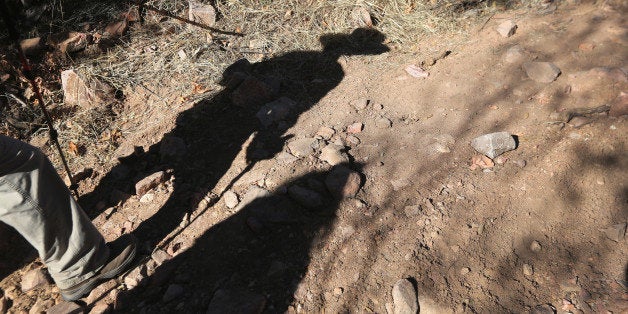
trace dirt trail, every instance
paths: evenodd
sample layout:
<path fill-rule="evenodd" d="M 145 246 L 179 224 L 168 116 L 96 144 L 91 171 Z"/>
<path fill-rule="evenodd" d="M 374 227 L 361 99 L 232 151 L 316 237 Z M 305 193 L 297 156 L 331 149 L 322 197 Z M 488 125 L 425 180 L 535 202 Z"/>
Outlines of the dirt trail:
<path fill-rule="evenodd" d="M 124 109 L 140 118 L 131 120 L 118 156 L 127 156 L 135 146 L 144 147 L 121 162 L 112 159 L 81 185 L 84 206 L 109 241 L 123 232 L 134 232 L 145 241 L 142 263 L 119 284 L 105 283 L 86 300 L 88 304 L 135 312 L 219 312 L 239 306 L 238 311 L 307 313 L 370 312 L 393 312 L 392 286 L 400 279 L 410 278 L 417 290 L 421 313 L 479 312 L 489 313 L 542 311 L 542 304 L 549 304 L 559 313 L 628 312 L 626 223 L 628 219 L 628 165 L 626 116 L 610 116 L 607 111 L 569 118 L 567 113 L 607 105 L 626 108 L 626 100 L 617 98 L 628 90 L 626 17 L 609 5 L 560 6 L 556 12 L 510 11 L 493 15 L 486 25 L 465 37 L 427 39 L 415 54 L 399 54 L 373 46 L 359 51 L 345 48 L 293 53 L 248 66 L 238 65 L 232 86 L 199 103 L 167 107 L 147 94 L 127 98 Z M 518 148 L 495 159 L 493 168 L 470 170 L 471 158 L 477 154 L 469 144 L 477 135 L 505 131 L 517 136 Z M 0 286 L 11 302 L 10 312 L 27 311 L 36 302 L 48 306 L 61 301 L 57 291 L 49 286 L 22 294 L 18 282 L 31 263 L 3 279 Z M 562 72 L 552 83 L 539 83 L 529 78 L 521 65 L 529 61 L 552 61 Z M 356 178 L 336 171 L 340 166 L 360 173 L 362 186 L 354 197 L 336 199 L 332 179 L 351 186 Z M 240 96 L 254 103 L 267 92 L 293 101 L 259 111 L 265 102 L 249 107 L 232 104 Z M 403 69 L 442 54 L 445 50 L 452 52 L 425 69 L 430 73 L 426 79 L 414 78 Z M 160 170 L 167 176 L 144 195 L 132 195 L 137 181 Z M 321 153 L 329 142 L 346 149 L 346 162 L 333 168 Z M 505 39 L 494 30 L 498 24 L 509 19 L 519 25 L 514 35 Z M 261 111 L 274 119 L 267 128 L 259 123 Z"/>

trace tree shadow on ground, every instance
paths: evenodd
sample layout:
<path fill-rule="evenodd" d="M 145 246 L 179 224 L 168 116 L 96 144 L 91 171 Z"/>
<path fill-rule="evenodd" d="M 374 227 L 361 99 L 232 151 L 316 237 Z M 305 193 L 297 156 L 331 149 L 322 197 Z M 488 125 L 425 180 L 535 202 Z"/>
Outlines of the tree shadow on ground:
<path fill-rule="evenodd" d="M 344 186 L 348 178 L 347 174 L 335 175 L 333 170 L 312 172 L 290 181 L 278 188 L 276 193 L 268 193 L 236 208 L 237 212 L 225 220 L 213 226 L 199 237 L 190 248 L 159 266 L 153 272 L 150 268 L 156 265 L 148 263 L 148 272 L 153 274 L 141 282 L 137 288 L 117 297 L 119 309 L 127 311 L 141 310 L 148 312 L 177 310 L 187 312 L 234 313 L 285 312 L 292 303 L 294 294 L 311 261 L 311 247 L 324 247 L 334 221 L 340 199 L 326 191 L 324 182 L 332 175 L 340 187 Z M 284 192 L 297 186 L 310 189 L 313 185 L 321 187 L 315 191 L 316 195 L 307 202 L 303 200 L 296 202 Z M 339 165 L 335 167 L 348 167 L 348 165 Z M 318 206 L 312 206 L 319 201 Z"/>

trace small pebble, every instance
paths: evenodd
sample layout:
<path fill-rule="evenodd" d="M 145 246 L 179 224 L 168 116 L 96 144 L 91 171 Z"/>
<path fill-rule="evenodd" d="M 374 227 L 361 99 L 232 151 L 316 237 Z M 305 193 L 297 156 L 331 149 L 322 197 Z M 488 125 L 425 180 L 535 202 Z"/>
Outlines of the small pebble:
<path fill-rule="evenodd" d="M 521 168 L 524 168 L 527 164 L 528 163 L 524 160 L 520 159 L 518 160 L 513 160 L 512 162 L 516 165 Z"/>
<path fill-rule="evenodd" d="M 524 264 L 523 267 L 523 272 L 525 276 L 529 277 L 533 275 L 534 274 L 534 270 L 532 266 L 528 264 Z"/>
<path fill-rule="evenodd" d="M 541 244 L 537 241 L 535 239 L 530 245 L 530 250 L 534 252 L 540 252 L 542 248 Z"/>
<path fill-rule="evenodd" d="M 469 267 L 465 267 L 461 269 L 460 272 L 461 275 L 465 275 L 469 273 L 471 271 Z"/>

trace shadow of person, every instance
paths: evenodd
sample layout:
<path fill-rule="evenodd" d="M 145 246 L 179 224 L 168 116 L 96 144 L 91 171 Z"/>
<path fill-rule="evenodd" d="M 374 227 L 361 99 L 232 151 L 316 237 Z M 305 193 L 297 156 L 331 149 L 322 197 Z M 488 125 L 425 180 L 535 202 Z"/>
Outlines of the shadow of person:
<path fill-rule="evenodd" d="M 351 172 L 348 164 L 340 164 L 327 171 L 311 172 L 289 181 L 277 189 L 275 193 L 257 193 L 260 197 L 241 203 L 233 215 L 210 228 L 196 239 L 191 246 L 152 271 L 148 263 L 148 275 L 138 287 L 117 298 L 122 310 L 140 310 L 149 313 L 157 311 L 166 312 L 248 313 L 273 312 L 285 312 L 293 302 L 295 293 L 301 279 L 306 275 L 314 247 L 323 248 L 333 226 L 341 198 L 339 193 L 348 187 L 355 189 L 362 179 L 358 175 L 361 165 L 353 165 Z M 253 185 L 252 189 L 262 189 Z"/>
<path fill-rule="evenodd" d="M 323 51 L 294 51 L 260 62 L 252 64 L 245 60 L 238 61 L 224 71 L 222 84 L 226 87 L 213 97 L 199 102 L 178 116 L 175 128 L 164 136 L 162 140 L 145 151 L 138 147 L 133 154 L 120 159 L 120 163 L 107 174 L 93 192 L 81 198 L 81 204 L 90 210 L 98 200 L 107 199 L 112 193 L 117 196 L 110 205 L 135 193 L 135 183 L 147 175 L 162 170 L 168 170 L 173 176 L 173 190 L 169 198 L 159 211 L 140 223 L 134 233 L 151 248 L 161 241 L 180 224 L 184 215 L 195 209 L 202 198 L 209 191 L 216 190 L 216 185 L 227 173 L 239 153 L 246 151 L 244 171 L 251 169 L 260 160 L 273 158 L 282 149 L 287 138 L 286 130 L 293 126 L 300 114 L 309 109 L 342 81 L 344 73 L 337 59 L 344 55 L 373 55 L 389 51 L 383 43 L 385 36 L 374 29 L 356 29 L 350 34 L 332 34 L 320 36 Z M 220 196 L 242 173 L 216 193 Z M 99 213 L 89 212 L 93 216 Z"/>

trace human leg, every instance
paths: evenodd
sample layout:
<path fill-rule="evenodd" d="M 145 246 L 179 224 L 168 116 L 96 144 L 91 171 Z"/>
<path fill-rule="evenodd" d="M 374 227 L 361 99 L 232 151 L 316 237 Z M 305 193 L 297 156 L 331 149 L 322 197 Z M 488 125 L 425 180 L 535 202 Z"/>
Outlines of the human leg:
<path fill-rule="evenodd" d="M 99 276 L 99 271 L 107 266 L 116 256 L 110 257 L 110 251 L 102 236 L 75 201 L 52 165 L 40 150 L 25 143 L 0 135 L 0 220 L 14 228 L 35 247 L 58 287 L 63 291 L 68 289 L 80 292 L 83 283 Z M 113 277 L 113 271 L 120 267 L 109 265 L 106 275 Z M 71 299 L 77 293 L 70 293 Z"/>

